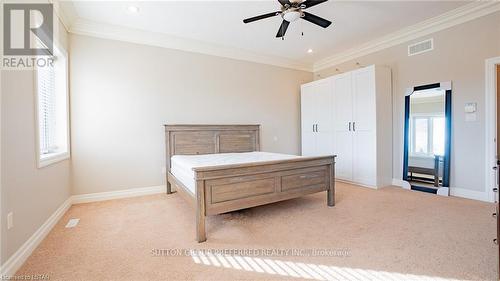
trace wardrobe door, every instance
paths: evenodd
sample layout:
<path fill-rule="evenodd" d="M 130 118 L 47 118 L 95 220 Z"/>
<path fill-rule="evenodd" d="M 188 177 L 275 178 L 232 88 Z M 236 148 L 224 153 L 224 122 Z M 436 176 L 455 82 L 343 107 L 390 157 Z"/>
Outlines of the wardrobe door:
<path fill-rule="evenodd" d="M 353 160 L 352 156 L 353 151 L 352 120 L 352 109 L 353 103 L 351 86 L 352 88 L 352 82 L 351 73 L 346 73 L 334 77 L 333 81 L 335 101 L 334 102 L 334 140 L 335 144 L 334 148 L 334 152 L 337 156 L 336 163 L 336 178 L 346 180 L 352 180 L 353 164 Z"/>
<path fill-rule="evenodd" d="M 315 106 L 315 89 L 314 84 L 308 84 L 302 86 L 301 91 L 301 134 L 302 138 L 301 143 L 303 156 L 311 156 L 315 155 L 316 151 L 316 137 L 314 132 L 315 128 L 316 121 Z"/>
<path fill-rule="evenodd" d="M 316 94 L 316 100 L 315 98 L 316 105 L 315 109 L 316 117 L 316 155 L 334 155 L 334 126 L 333 122 L 334 118 L 334 105 L 333 88 L 332 79 L 326 79 L 321 81 L 315 86 Z"/>
<path fill-rule="evenodd" d="M 375 81 L 375 75 L 374 68 L 370 67 L 355 71 L 352 74 L 353 106 L 353 163 L 355 168 L 353 171 L 353 181 L 358 183 L 372 186 L 376 185 L 376 123 L 376 104 Z"/>

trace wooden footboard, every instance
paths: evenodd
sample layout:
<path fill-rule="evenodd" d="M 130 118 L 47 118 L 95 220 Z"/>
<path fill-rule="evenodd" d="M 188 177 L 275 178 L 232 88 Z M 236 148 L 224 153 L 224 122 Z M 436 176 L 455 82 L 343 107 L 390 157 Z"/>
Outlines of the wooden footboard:
<path fill-rule="evenodd" d="M 206 216 L 218 214 L 262 205 L 294 198 L 318 192 L 327 191 L 327 206 L 335 206 L 335 178 L 334 174 L 335 156 L 311 157 L 303 157 L 285 160 L 252 163 L 198 168 L 193 169 L 195 174 L 196 185 L 194 194 L 170 173 L 170 158 L 175 147 L 171 147 L 173 141 L 170 133 L 175 130 L 177 126 L 167 126 L 167 162 L 168 166 L 167 193 L 171 193 L 171 185 L 175 186 L 185 199 L 194 205 L 196 209 L 196 238 L 198 242 L 206 241 L 205 220 Z M 206 149 L 200 136 L 208 137 L 208 142 L 241 152 L 242 147 L 251 151 L 258 150 L 258 126 L 255 128 L 248 125 L 210 126 L 200 133 L 200 125 L 192 127 L 196 133 L 189 130 L 190 126 L 182 125 L 182 131 L 187 131 L 197 138 L 193 147 Z M 183 147 L 184 153 L 193 154 L 199 154 Z M 220 132 L 213 135 L 207 131 L 211 132 L 215 131 Z M 243 129 L 252 129 L 247 132 Z M 224 138 L 219 137 L 224 134 Z M 216 147 L 214 151 L 219 151 Z"/>
<path fill-rule="evenodd" d="M 214 167 L 207 167 L 195 169 L 196 187 L 196 194 L 191 193 L 174 175 L 169 174 L 168 181 L 177 188 L 181 195 L 196 208 L 197 241 L 202 242 L 206 240 L 205 217 L 209 215 L 214 215 L 290 199 L 318 192 L 327 191 L 327 206 L 335 206 L 334 155 L 325 157 L 306 158 L 241 165 L 233 165 Z"/>
<path fill-rule="evenodd" d="M 307 194 L 329 190 L 330 184 L 333 178 L 334 160 L 332 156 L 313 158 L 303 158 L 247 164 L 197 168 L 194 169 L 197 182 L 201 183 L 205 187 L 206 215 L 213 215 L 288 199 Z M 334 205 L 333 198 L 329 205 Z"/>
<path fill-rule="evenodd" d="M 207 167 L 195 169 L 197 194 L 196 198 L 197 212 L 197 239 L 200 243 L 206 240 L 205 227 L 205 216 L 218 214 L 262 205 L 298 197 L 316 192 L 327 191 L 327 206 L 335 206 L 334 156 L 315 158 L 305 158 L 254 164 L 236 165 L 221 167 Z"/>

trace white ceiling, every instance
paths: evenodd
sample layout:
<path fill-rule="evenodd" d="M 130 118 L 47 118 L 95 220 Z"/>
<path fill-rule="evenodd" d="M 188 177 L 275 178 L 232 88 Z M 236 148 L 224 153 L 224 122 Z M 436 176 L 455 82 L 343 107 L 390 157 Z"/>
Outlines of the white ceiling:
<path fill-rule="evenodd" d="M 330 56 L 444 13 L 467 3 L 462 1 L 331 1 L 312 7 L 306 11 L 333 21 L 332 25 L 325 29 L 303 20 L 299 20 L 290 24 L 284 41 L 274 37 L 282 20 L 278 16 L 248 24 L 241 22 L 245 18 L 279 10 L 279 1 L 165 1 L 132 2 L 118 1 L 78 1 L 62 3 L 63 10 L 73 9 L 77 17 L 89 21 L 155 32 L 212 43 L 226 47 L 249 51 L 263 55 L 280 57 L 310 64 Z M 139 13 L 131 14 L 126 10 L 131 4 L 140 8 Z M 309 48 L 314 49 L 312 54 L 306 53 Z"/>

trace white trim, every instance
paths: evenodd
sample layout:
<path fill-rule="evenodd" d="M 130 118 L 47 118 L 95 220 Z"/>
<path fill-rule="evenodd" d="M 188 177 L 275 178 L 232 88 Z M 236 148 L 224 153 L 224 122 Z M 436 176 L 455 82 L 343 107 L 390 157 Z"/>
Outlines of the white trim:
<path fill-rule="evenodd" d="M 70 153 L 68 152 L 57 152 L 59 153 L 54 153 L 41 156 L 39 156 L 38 164 L 38 168 L 42 168 L 59 162 L 66 160 L 70 158 Z"/>
<path fill-rule="evenodd" d="M 476 191 L 468 189 L 456 187 L 452 187 L 448 188 L 446 187 L 442 187 L 438 189 L 438 195 L 459 197 L 469 199 L 482 201 L 487 202 L 492 202 L 488 199 L 488 195 L 486 191 Z M 392 181 L 392 185 L 401 187 L 405 189 L 411 190 L 409 183 L 403 180 L 394 178 Z"/>
<path fill-rule="evenodd" d="M 354 185 L 367 188 L 374 189 L 378 189 L 378 187 L 376 186 L 363 184 L 347 180 L 339 179 L 335 179 L 336 182 L 338 182 Z"/>
<path fill-rule="evenodd" d="M 35 104 L 35 109 L 34 107 L 35 115 L 35 150 L 37 162 L 37 168 L 42 168 L 70 158 L 71 156 L 70 123 L 70 113 L 69 78 L 69 58 L 68 53 L 58 41 L 54 40 L 53 42 L 54 46 L 65 58 L 66 93 L 66 151 L 57 152 L 43 157 L 40 153 L 40 140 L 39 123 L 39 119 L 38 80 L 38 75 L 36 66 L 33 69 L 33 85 Z M 54 49 L 54 54 L 56 51 Z"/>
<path fill-rule="evenodd" d="M 438 89 L 447 91 L 448 90 L 452 90 L 452 81 L 447 81 L 445 82 L 440 82 L 440 87 L 436 89 Z"/>
<path fill-rule="evenodd" d="M 477 200 L 487 202 L 492 202 L 488 199 L 488 195 L 486 191 L 476 191 L 468 189 L 456 187 L 450 187 L 449 194 L 451 196 L 459 197 L 469 199 Z"/>
<path fill-rule="evenodd" d="M 405 93 L 405 97 L 407 96 L 411 96 L 409 95 L 413 94 L 414 90 L 413 92 L 413 87 L 409 87 L 409 89 L 408 87 Z"/>
<path fill-rule="evenodd" d="M 392 185 L 400 187 L 404 189 L 411 190 L 411 186 L 408 182 L 401 179 L 397 179 L 393 178 L 392 181 Z"/>
<path fill-rule="evenodd" d="M 73 1 L 65 1 L 65 9 L 61 8 L 61 0 L 48 0 L 48 2 L 52 3 L 54 8 L 54 12 L 59 20 L 66 30 L 68 32 L 72 24 L 77 18 L 77 13 L 72 2 Z"/>
<path fill-rule="evenodd" d="M 72 204 L 86 203 L 116 199 L 133 197 L 149 195 L 161 193 L 166 193 L 166 188 L 165 184 L 160 186 L 147 187 L 139 188 L 133 188 L 129 189 L 106 192 L 95 193 L 78 195 L 72 195 Z"/>
<path fill-rule="evenodd" d="M 325 58 L 316 62 L 313 68 L 314 72 L 346 62 L 375 52 L 407 42 L 469 21 L 482 17 L 495 12 L 500 11 L 500 2 L 496 1 L 475 1 L 433 18 L 421 22 L 412 26 L 407 27 L 395 32 L 350 49 Z"/>
<path fill-rule="evenodd" d="M 0 272 L 0 276 L 13 276 L 16 272 L 23 264 L 36 248 L 38 246 L 71 206 L 71 196 L 44 222 L 41 227 L 37 229 L 33 235 L 1 266 Z"/>
<path fill-rule="evenodd" d="M 94 202 L 114 199 L 134 197 L 154 194 L 165 193 L 166 189 L 165 185 L 157 186 L 141 188 L 134 188 L 130 189 L 107 192 L 88 194 L 70 196 L 35 232 L 5 263 L 0 266 L 0 276 L 13 276 L 22 265 L 43 240 L 72 205 L 82 203 Z"/>
<path fill-rule="evenodd" d="M 1 159 L 3 159 L 3 155 L 2 148 L 3 147 L 1 137 L 0 138 L 0 229 L 3 225 L 3 218 L 4 216 L 2 210 L 2 204 L 3 200 L 2 199 L 2 195 L 4 190 L 2 184 L 3 180 L 2 179 L 2 173 L 3 169 L 2 168 Z M 2 121 L 2 115 L 3 117 L 2 110 L 2 98 L 3 94 L 2 94 L 0 94 L 0 132 L 3 132 L 2 127 L 3 122 Z M 3 257 L 2 255 L 3 251 L 2 247 L 1 238 L 0 239 L 0 277 L 2 274 L 1 265 L 3 261 Z M 3 89 L 1 79 L 1 76 L 0 79 L 0 89 Z M 0 69 L 0 75 L 2 71 Z"/>
<path fill-rule="evenodd" d="M 500 1 L 474 1 L 451 11 L 368 42 L 359 46 L 343 51 L 322 59 L 312 64 L 281 57 L 259 54 L 249 51 L 220 45 L 197 40 L 179 37 L 162 33 L 153 32 L 114 25 L 98 23 L 77 17 L 74 7 L 69 7 L 69 11 L 64 11 L 56 5 L 61 20 L 70 33 L 135 43 L 139 44 L 155 46 L 222 57 L 265 64 L 294 69 L 315 72 L 363 56 L 428 35 L 490 14 L 500 10 Z"/>
<path fill-rule="evenodd" d="M 442 82 L 439 82 L 439 87 L 429 89 L 414 91 L 414 88 L 420 86 L 424 85 L 426 84 L 422 84 L 420 85 L 407 88 L 405 95 L 405 96 L 409 96 L 416 92 L 424 92 L 430 90 L 439 90 L 443 91 L 452 90 L 452 81 L 446 81 Z"/>
<path fill-rule="evenodd" d="M 497 121 L 497 110 L 496 106 L 497 102 L 496 83 L 496 65 L 500 65 L 500 57 L 496 57 L 485 60 L 485 129 L 485 186 L 488 200 L 493 203 L 495 199 L 495 195 L 491 189 L 497 186 L 496 179 L 497 173 L 500 171 L 496 171 L 490 168 L 496 166 L 496 143 L 495 141 L 497 133 Z"/>
<path fill-rule="evenodd" d="M 448 187 L 439 187 L 436 194 L 442 196 L 446 196 L 447 198 L 450 194 L 450 188 Z"/>
<path fill-rule="evenodd" d="M 108 24 L 103 24 L 79 18 L 73 24 L 70 29 L 71 33 L 75 34 L 135 43 L 145 45 L 155 46 L 221 57 L 239 60 L 254 62 L 288 68 L 302 70 L 312 72 L 312 65 L 289 59 L 275 56 L 264 55 L 241 49 L 229 47 L 197 40 L 179 37 L 162 33 L 130 28 Z"/>

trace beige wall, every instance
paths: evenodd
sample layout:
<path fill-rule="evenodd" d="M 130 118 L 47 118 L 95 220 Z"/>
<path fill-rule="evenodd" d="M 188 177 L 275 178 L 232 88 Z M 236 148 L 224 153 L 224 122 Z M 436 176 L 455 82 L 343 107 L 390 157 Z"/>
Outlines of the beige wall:
<path fill-rule="evenodd" d="M 394 165 L 393 172 L 395 178 L 402 178 L 402 165 L 404 98 L 405 92 L 408 87 L 444 81 L 453 81 L 452 111 L 453 133 L 451 164 L 451 186 L 463 188 L 475 191 L 484 191 L 485 157 L 484 145 L 485 125 L 484 119 L 485 97 L 485 59 L 500 56 L 500 12 L 450 28 L 446 30 L 368 55 L 315 73 L 315 78 L 325 77 L 336 74 L 335 68 L 346 71 L 356 68 L 356 61 L 363 65 L 377 64 L 390 66 L 393 74 L 394 140 Z M 407 56 L 407 44 L 434 37 L 434 51 L 410 57 Z M 478 120 L 474 122 L 465 122 L 464 104 L 468 102 L 478 102 Z"/>
<path fill-rule="evenodd" d="M 35 107 L 34 74 L 32 70 L 1 70 L 1 155 L 1 214 L 2 218 L 1 231 L 1 264 L 5 263 L 10 256 L 22 246 L 34 233 L 55 211 L 70 195 L 70 161 L 68 160 L 39 169 L 37 165 L 35 130 Z M 55 29 L 56 38 L 64 48 L 68 51 L 67 32 L 60 23 Z M 10 212 L 14 212 L 14 228 L 7 230 L 6 215 Z"/>
<path fill-rule="evenodd" d="M 300 143 L 299 126 L 300 122 L 299 99 L 300 84 L 312 81 L 312 73 L 217 57 L 122 42 L 75 35 L 71 35 L 71 89 L 73 193 L 80 194 L 159 185 L 165 184 L 162 169 L 165 165 L 164 139 L 163 124 L 171 123 L 240 124 L 262 124 L 262 150 L 273 152 L 299 153 Z"/>

